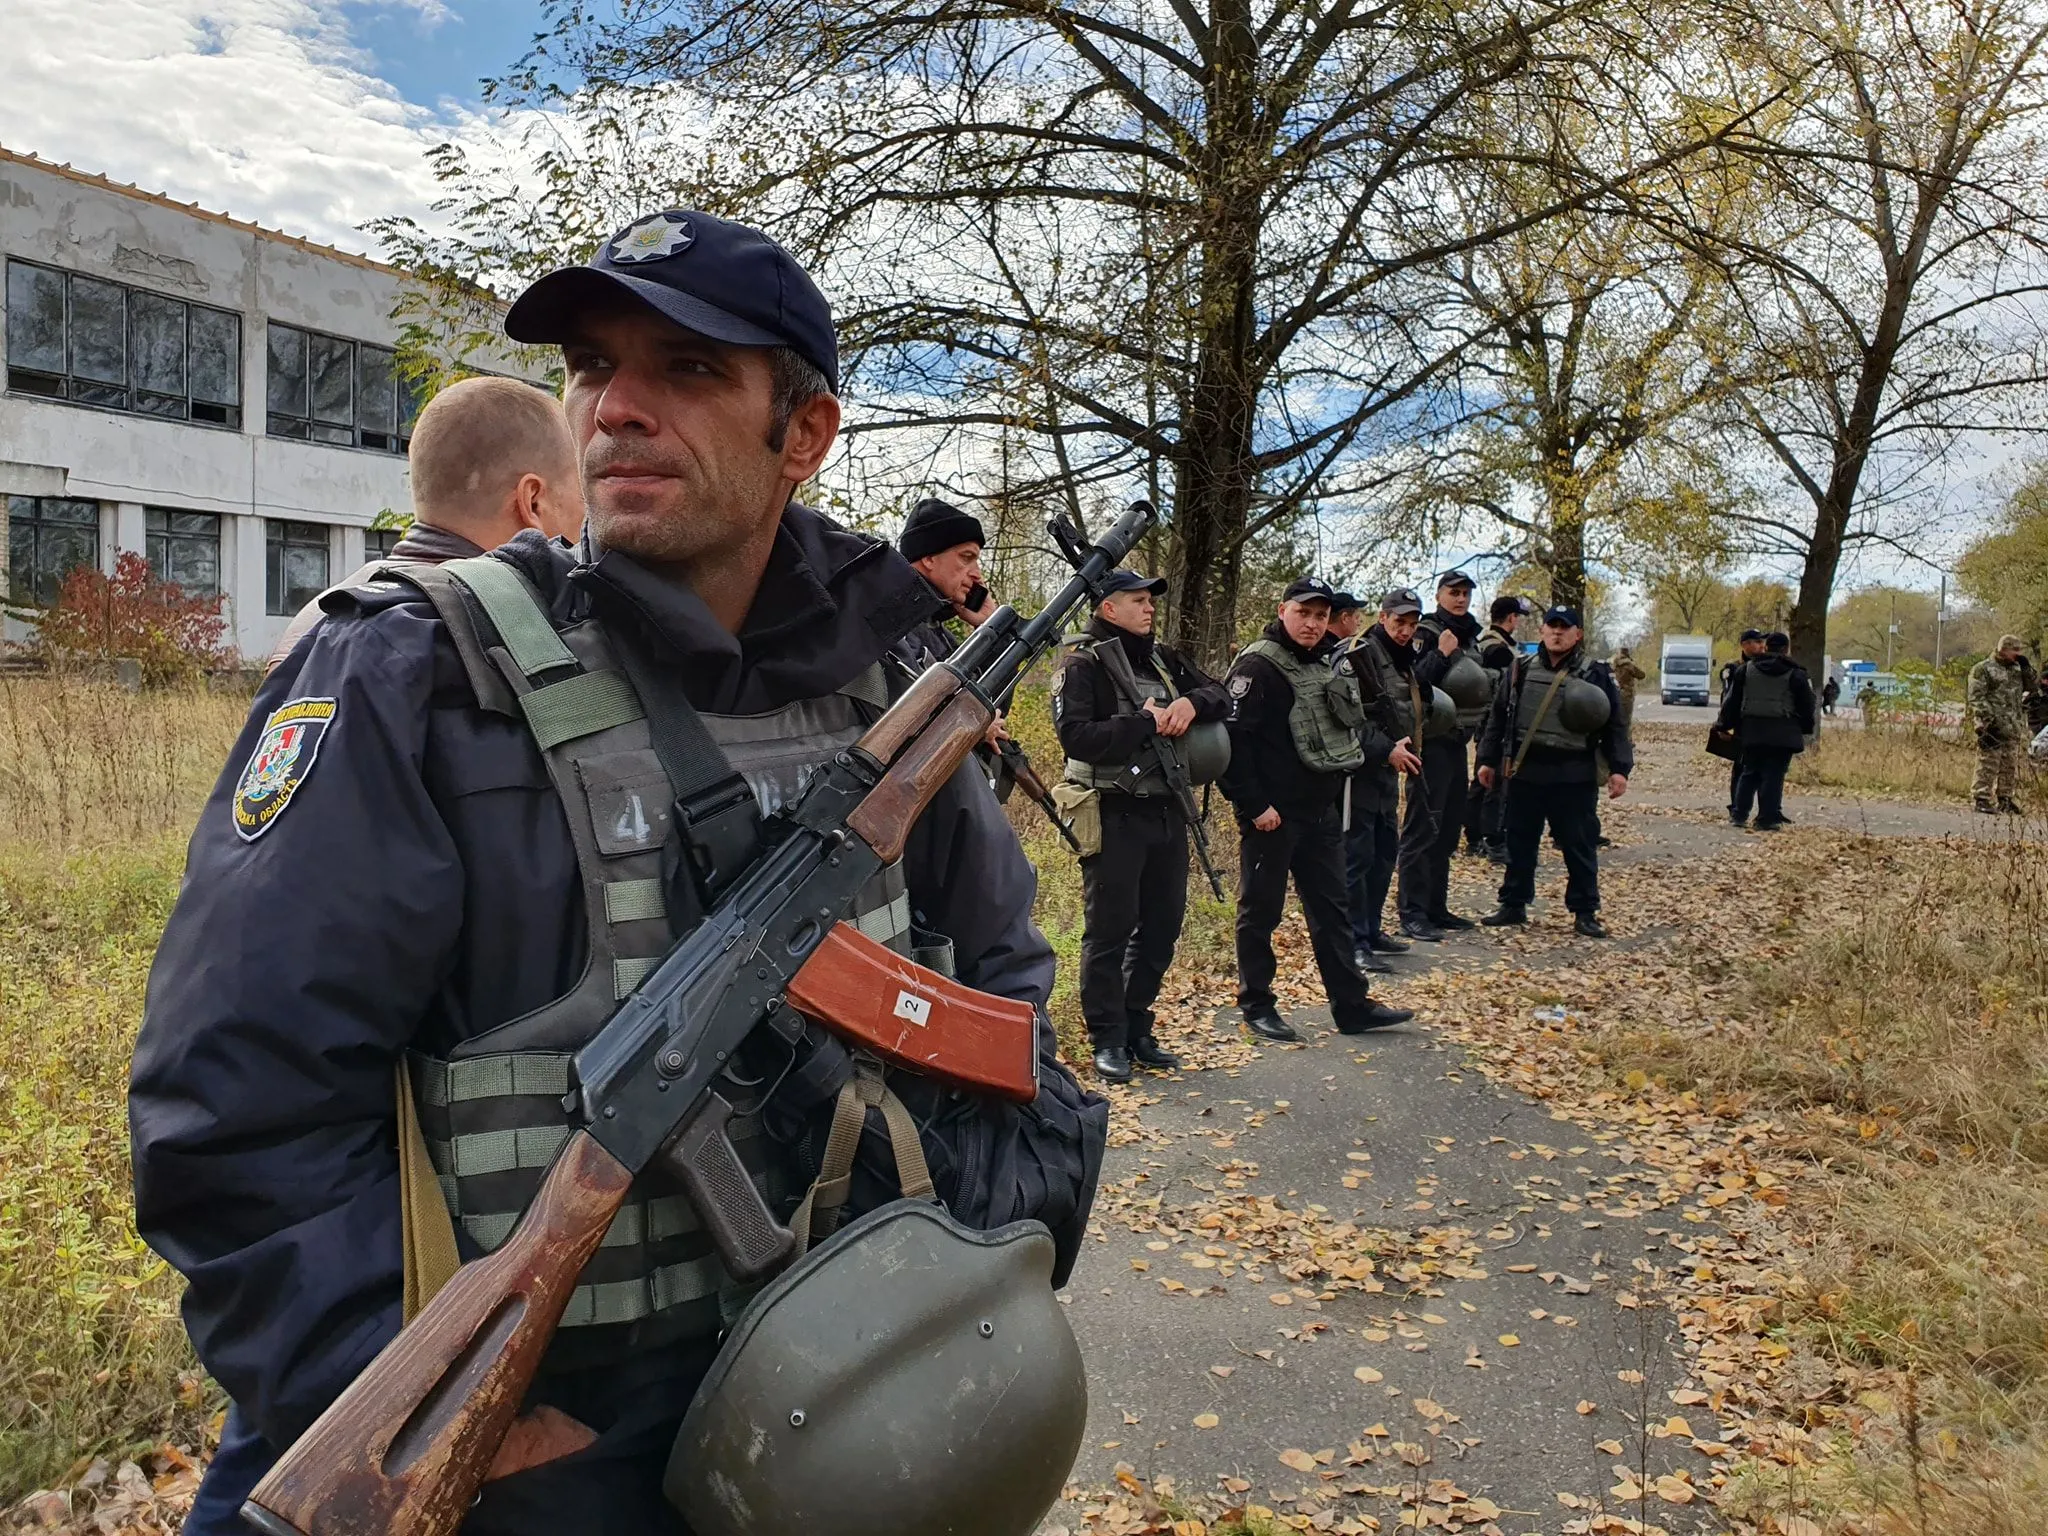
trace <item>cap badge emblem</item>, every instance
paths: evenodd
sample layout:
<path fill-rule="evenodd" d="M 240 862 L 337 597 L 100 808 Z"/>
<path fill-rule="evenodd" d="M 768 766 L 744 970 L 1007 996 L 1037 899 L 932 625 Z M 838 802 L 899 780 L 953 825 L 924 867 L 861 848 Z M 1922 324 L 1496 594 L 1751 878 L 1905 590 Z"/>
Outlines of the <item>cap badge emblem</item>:
<path fill-rule="evenodd" d="M 611 259 L 616 262 L 640 262 L 663 259 L 680 253 L 694 243 L 694 234 L 687 221 L 664 213 L 641 221 L 614 238 L 610 248 Z"/>

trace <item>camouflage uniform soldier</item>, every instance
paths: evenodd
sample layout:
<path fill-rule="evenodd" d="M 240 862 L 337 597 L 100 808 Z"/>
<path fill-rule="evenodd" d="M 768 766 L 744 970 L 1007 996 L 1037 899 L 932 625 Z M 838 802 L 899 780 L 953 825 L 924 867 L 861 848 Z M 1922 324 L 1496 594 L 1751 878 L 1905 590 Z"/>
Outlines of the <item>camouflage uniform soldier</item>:
<path fill-rule="evenodd" d="M 2016 798 L 2020 758 L 2030 736 L 2027 730 L 2027 684 L 2020 638 L 2009 634 L 2000 638 L 1996 652 L 1971 670 L 1968 685 L 1968 705 L 1980 755 L 1972 791 L 1974 806 L 1980 814 L 2017 813 Z"/>

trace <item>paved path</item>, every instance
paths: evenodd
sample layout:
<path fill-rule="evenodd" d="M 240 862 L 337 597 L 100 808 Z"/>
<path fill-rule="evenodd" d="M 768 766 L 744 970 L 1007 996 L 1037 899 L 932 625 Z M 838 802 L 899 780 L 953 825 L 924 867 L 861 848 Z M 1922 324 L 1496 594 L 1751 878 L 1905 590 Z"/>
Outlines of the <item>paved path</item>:
<path fill-rule="evenodd" d="M 1139 1080 L 1141 1139 L 1110 1152 L 1095 1224 L 1067 1300 L 1091 1368 L 1091 1421 L 1073 1479 L 1083 1490 L 1110 1486 L 1121 1463 L 1148 1481 L 1164 1473 L 1186 1494 L 1231 1495 L 1333 1520 L 1374 1512 L 1391 1531 L 1399 1499 L 1338 1491 L 1440 1477 L 1501 1507 L 1500 1529 L 1514 1536 L 1553 1536 L 1584 1513 L 1560 1506 L 1558 1492 L 1597 1497 L 1612 1487 L 1617 1459 L 1594 1448 L 1604 1438 L 1638 1448 L 1637 1423 L 1664 1420 L 1685 1374 L 1663 1315 L 1618 1301 L 1636 1260 L 1668 1266 L 1701 1228 L 1658 1206 L 1625 1141 L 1597 1138 L 1494 1086 L 1424 1024 L 1352 1038 L 1337 1036 L 1321 1010 L 1297 1016 L 1311 1037 L 1304 1047 L 1262 1049 L 1239 1068 Z M 1632 810 L 1613 819 L 1612 863 L 1699 858 L 1756 836 L 1728 825 L 1721 799 L 1686 762 L 1687 748 L 1647 745 Z M 1261 1196 L 1267 1223 L 1303 1222 L 1327 1254 L 1351 1241 L 1341 1224 L 1404 1233 L 1412 1250 L 1375 1263 L 1380 1290 L 1292 1284 L 1259 1241 L 1230 1241 L 1203 1217 L 1240 1217 Z M 1795 795 L 1787 806 L 1796 823 L 1906 836 L 2011 836 L 2012 826 L 1961 809 Z M 1401 960 L 1399 970 L 1491 965 L 1500 951 L 1481 940 L 1457 938 Z M 1651 1517 L 1674 1533 L 1721 1528 L 1704 1502 L 1685 1508 L 1652 1502 Z M 1650 1473 L 1705 1464 L 1679 1440 L 1651 1444 Z M 1284 1451 L 1329 1452 L 1327 1471 L 1296 1472 L 1279 1459 Z M 1568 944 L 1516 960 L 1518 964 L 1571 964 Z M 1081 1529 L 1079 1507 L 1061 1505 L 1046 1526 Z M 1430 1456 L 1418 1473 L 1390 1448 L 1398 1442 Z M 1373 1446 L 1372 1462 L 1346 1467 L 1346 1446 Z M 1464 896 L 1485 871 L 1460 860 Z M 1320 1486 L 1321 1500 L 1281 1502 Z"/>

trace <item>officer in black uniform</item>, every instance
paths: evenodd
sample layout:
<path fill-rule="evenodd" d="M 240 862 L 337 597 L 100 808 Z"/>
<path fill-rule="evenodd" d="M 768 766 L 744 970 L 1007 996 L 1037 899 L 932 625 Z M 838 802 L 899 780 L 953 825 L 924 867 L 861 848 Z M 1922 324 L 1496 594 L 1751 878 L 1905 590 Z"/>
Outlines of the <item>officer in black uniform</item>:
<path fill-rule="evenodd" d="M 1521 650 L 1516 638 L 1520 625 L 1535 612 L 1533 603 L 1526 597 L 1502 595 L 1491 603 L 1489 622 L 1476 647 L 1480 663 L 1493 675 L 1495 687 Z M 1488 857 L 1497 864 L 1505 864 L 1505 846 L 1502 834 L 1503 787 L 1497 783 L 1491 790 L 1475 779 L 1468 790 L 1465 829 L 1468 851 Z"/>
<path fill-rule="evenodd" d="M 1743 666 L 1765 654 L 1767 636 L 1764 631 L 1752 627 L 1742 631 L 1739 637 L 1739 657 L 1724 664 L 1720 671 L 1721 697 L 1724 706 L 1729 697 L 1734 678 Z M 1728 812 L 1732 821 L 1737 817 L 1738 790 L 1743 766 L 1739 755 L 1730 764 Z"/>
<path fill-rule="evenodd" d="M 506 316 L 514 341 L 560 344 L 590 513 L 581 552 L 528 534 L 478 560 L 551 686 L 601 655 L 624 667 L 545 746 L 502 670 L 525 666 L 428 599 L 456 564 L 335 595 L 327 617 L 270 677 L 192 839 L 186 879 L 152 971 L 129 1099 L 139 1231 L 189 1282 L 183 1313 L 199 1357 L 235 1403 L 186 1530 L 194 1536 L 247 1536 L 235 1512 L 252 1483 L 399 1331 L 404 1286 L 399 1135 L 416 1114 L 466 1257 L 502 1242 L 565 1130 L 566 1062 L 704 905 L 692 854 L 714 835 L 740 837 L 874 717 L 884 653 L 929 611 L 929 589 L 894 552 L 789 500 L 824 460 L 839 427 L 836 342 L 827 303 L 792 257 L 756 230 L 679 209 L 640 220 L 604 244 L 590 264 L 542 277 Z M 589 1267 L 464 1531 L 470 1536 L 683 1535 L 660 1485 L 679 1420 L 718 1343 L 725 1275 L 685 1199 L 655 1178 L 644 1180 Z M 1099 1169 L 1107 1112 L 1060 1064 L 1044 1007 L 1054 956 L 1030 918 L 1036 879 L 984 781 L 968 766 L 940 789 L 897 865 L 857 902 L 862 929 L 896 948 L 948 949 L 960 980 L 1041 1008 L 1038 1099 L 1016 1108 L 890 1074 L 915 1116 L 939 1193 L 959 1219 L 984 1227 L 1037 1214 L 1071 1252 Z M 741 1152 L 783 1216 L 812 1176 L 834 1096 L 854 1064 L 822 1034 L 809 1032 Z M 729 760 L 723 779 L 679 808 L 644 705 L 673 722 L 692 710 Z M 894 1194 L 885 1128 L 871 1110 L 847 1215 Z"/>
<path fill-rule="evenodd" d="M 1294 1041 L 1302 1037 L 1279 1015 L 1272 985 L 1278 967 L 1270 940 L 1282 917 L 1289 874 L 1293 876 L 1336 1027 L 1347 1035 L 1406 1021 L 1413 1013 L 1374 1003 L 1356 960 L 1346 902 L 1341 801 L 1346 779 L 1365 762 L 1357 733 L 1364 720 L 1355 680 L 1349 672 L 1331 668 L 1320 654 L 1334 589 L 1316 577 L 1301 577 L 1286 587 L 1275 621 L 1236 659 L 1226 680 L 1233 758 L 1224 784 L 1240 825 L 1240 869 L 1236 934 L 1240 1005 L 1247 1027 L 1267 1040 Z"/>
<path fill-rule="evenodd" d="M 1576 608 L 1555 605 L 1543 613 L 1538 652 L 1514 660 L 1495 699 L 1478 751 L 1479 777 L 1488 786 L 1505 779 L 1506 872 L 1499 889 L 1499 909 L 1480 920 L 1489 928 L 1525 924 L 1546 823 L 1562 854 L 1567 870 L 1566 904 L 1582 937 L 1607 938 L 1599 917 L 1597 818 L 1601 762 L 1607 764 L 1606 794 L 1617 799 L 1625 792 L 1634 754 L 1610 667 L 1584 655 L 1582 617 Z"/>
<path fill-rule="evenodd" d="M 1173 956 L 1186 910 L 1189 856 L 1187 821 L 1160 768 L 1156 745 L 1161 739 L 1184 744 L 1191 726 L 1221 723 L 1229 710 L 1225 688 L 1154 637 L 1155 601 L 1167 591 L 1167 581 L 1120 569 L 1112 575 L 1085 635 L 1064 660 L 1054 699 L 1055 726 L 1067 759 L 1066 782 L 1098 792 L 1101 850 L 1082 858 L 1085 915 L 1079 996 L 1094 1048 L 1094 1070 L 1107 1081 L 1129 1081 L 1134 1064 L 1165 1072 L 1181 1065 L 1155 1038 L 1153 1005 Z"/>
<path fill-rule="evenodd" d="M 1463 823 L 1470 735 L 1463 728 L 1426 738 L 1421 744 L 1422 772 L 1409 788 L 1402 829 L 1398 869 L 1398 899 L 1403 934 L 1424 941 L 1440 941 L 1447 930 L 1470 929 L 1473 921 L 1450 911 L 1448 901 L 1449 864 L 1456 852 Z M 1441 684 L 1460 653 L 1475 648 L 1482 629 L 1470 611 L 1475 582 L 1462 570 L 1449 570 L 1437 576 L 1436 610 L 1420 621 L 1413 644 L 1416 654 L 1414 677 L 1425 693 Z"/>
<path fill-rule="evenodd" d="M 1398 856 L 1399 776 L 1419 773 L 1422 761 L 1413 748 L 1412 698 L 1408 682 L 1415 658 L 1411 643 L 1422 610 L 1418 596 L 1410 589 L 1394 588 L 1382 597 L 1375 622 L 1361 634 L 1348 640 L 1333 654 L 1332 665 L 1348 669 L 1358 682 L 1365 719 L 1359 733 L 1365 762 L 1351 777 L 1346 835 L 1346 870 L 1353 943 L 1362 969 L 1375 974 L 1391 974 L 1393 968 L 1377 956 L 1407 952 L 1411 944 L 1384 931 L 1384 911 Z"/>

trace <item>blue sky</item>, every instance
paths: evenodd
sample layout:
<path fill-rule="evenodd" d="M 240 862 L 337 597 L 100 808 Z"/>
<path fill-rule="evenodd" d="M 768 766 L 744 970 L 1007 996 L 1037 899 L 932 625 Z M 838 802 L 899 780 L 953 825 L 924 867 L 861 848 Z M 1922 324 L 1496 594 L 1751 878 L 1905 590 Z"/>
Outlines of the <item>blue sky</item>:
<path fill-rule="evenodd" d="M 381 215 L 424 215 L 435 191 L 423 156 L 435 142 L 479 134 L 479 82 L 521 57 L 542 20 L 538 0 L 15 0 L 9 7 L 9 42 L 20 45 L 0 96 L 0 144 L 355 251 L 375 254 L 360 226 Z"/>

